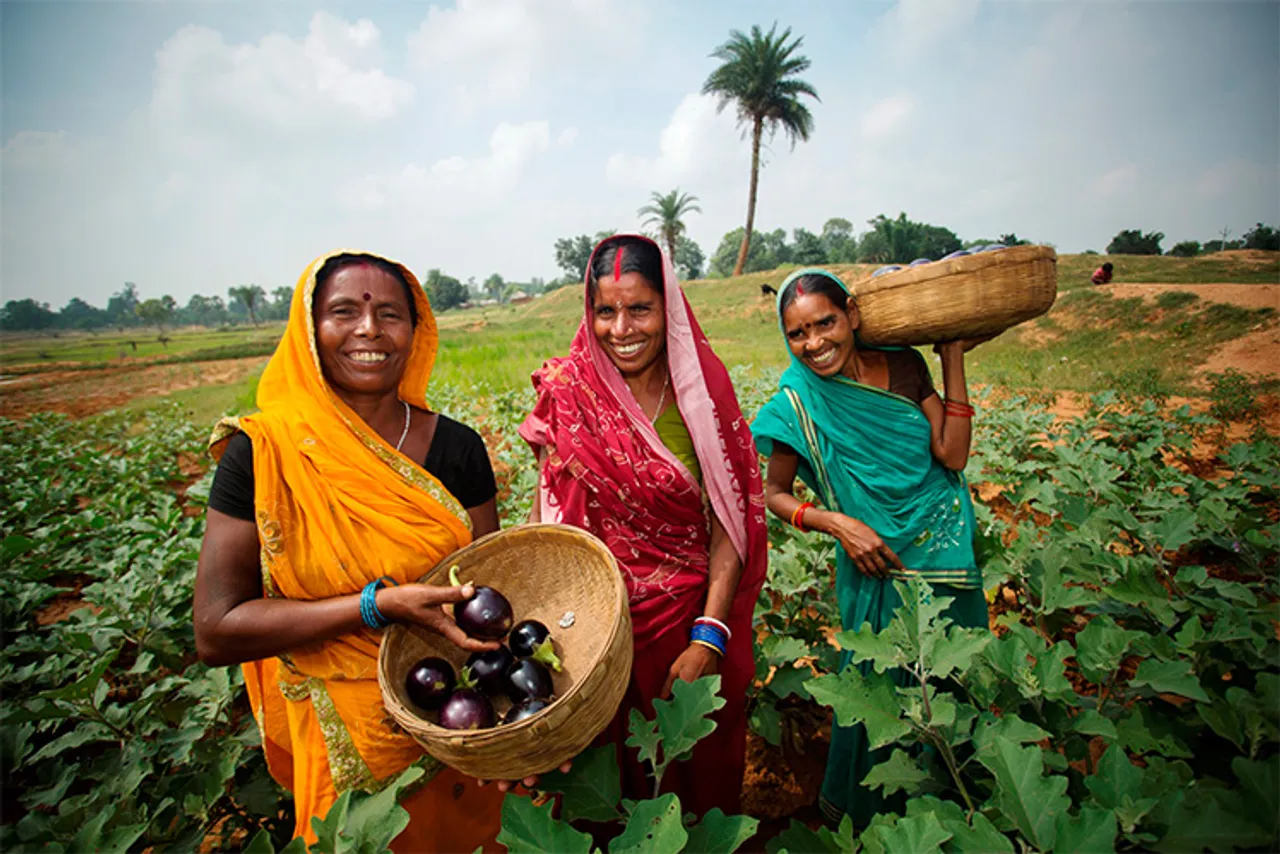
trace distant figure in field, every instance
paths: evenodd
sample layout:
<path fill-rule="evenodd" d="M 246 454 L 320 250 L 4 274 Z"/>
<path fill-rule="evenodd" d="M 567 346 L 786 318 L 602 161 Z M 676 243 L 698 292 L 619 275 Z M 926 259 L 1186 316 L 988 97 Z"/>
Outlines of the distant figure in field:
<path fill-rule="evenodd" d="M 1092 275 L 1091 280 L 1094 285 L 1101 285 L 1110 283 L 1112 280 L 1113 270 L 1113 266 L 1111 262 L 1106 262 L 1096 269 Z"/>

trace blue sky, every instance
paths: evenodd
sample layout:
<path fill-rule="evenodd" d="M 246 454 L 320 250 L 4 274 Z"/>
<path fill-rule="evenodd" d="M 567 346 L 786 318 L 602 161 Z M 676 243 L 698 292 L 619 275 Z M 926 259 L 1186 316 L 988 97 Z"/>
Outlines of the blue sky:
<path fill-rule="evenodd" d="M 768 146 L 756 227 L 819 230 L 828 217 L 847 217 L 858 229 L 879 212 L 947 225 L 967 240 L 1013 231 L 1068 252 L 1101 248 L 1122 227 L 1163 231 L 1167 240 L 1208 239 L 1226 225 L 1237 236 L 1257 221 L 1280 224 L 1280 7 L 1277 2 L 981 2 L 970 0 L 755 2 L 584 0 L 458 0 L 457 4 L 261 2 L 6 2 L 1 3 L 0 299 L 35 297 L 58 308 L 74 295 L 99 305 L 129 280 L 146 296 L 222 293 L 233 284 L 291 285 L 312 257 L 342 245 L 395 256 L 420 273 L 436 266 L 465 279 L 497 272 L 510 280 L 557 276 L 552 246 L 556 237 L 640 225 L 635 212 L 653 192 L 679 187 L 700 197 L 703 212 L 688 217 L 689 233 L 708 253 L 744 219 L 750 154 L 732 115 L 697 93 L 716 62 L 708 55 L 734 29 L 778 22 L 802 36 L 819 96 L 812 139 L 792 149 L 782 137 Z"/>

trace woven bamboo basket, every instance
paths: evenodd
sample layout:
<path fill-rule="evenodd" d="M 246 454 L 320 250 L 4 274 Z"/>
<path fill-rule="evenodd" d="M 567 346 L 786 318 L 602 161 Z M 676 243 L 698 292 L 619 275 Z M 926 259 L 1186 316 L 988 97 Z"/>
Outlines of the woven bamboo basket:
<path fill-rule="evenodd" d="M 1047 312 L 1056 299 L 1056 251 L 1046 246 L 1017 246 L 923 264 L 855 282 L 849 287 L 857 303 L 861 320 L 860 341 L 873 346 L 914 346 L 994 334 Z"/>
<path fill-rule="evenodd" d="M 468 654 L 439 635 L 416 626 L 394 625 L 385 632 L 379 652 L 378 677 L 384 704 L 393 719 L 432 756 L 463 773 L 479 778 L 515 780 L 552 770 L 582 752 L 609 723 L 619 707 L 630 677 L 633 652 L 631 623 L 625 585 L 612 553 L 599 539 L 577 528 L 556 524 L 530 524 L 490 534 L 452 554 L 423 576 L 423 583 L 448 584 L 448 569 L 456 564 L 460 580 L 495 587 L 511 601 L 516 621 L 535 618 L 549 627 L 563 665 L 562 673 L 552 673 L 555 699 L 545 710 L 519 722 L 483 730 L 453 731 L 434 724 L 406 695 L 405 678 L 410 667 L 425 656 L 442 656 L 460 670 Z M 494 702 L 499 719 L 511 704 L 504 698 Z M 571 627 L 561 627 L 560 622 L 568 610 L 575 614 Z"/>

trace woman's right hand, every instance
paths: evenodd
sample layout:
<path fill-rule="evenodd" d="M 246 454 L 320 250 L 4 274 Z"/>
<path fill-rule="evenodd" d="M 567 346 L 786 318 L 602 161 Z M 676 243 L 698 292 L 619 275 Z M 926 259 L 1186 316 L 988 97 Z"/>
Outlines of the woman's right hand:
<path fill-rule="evenodd" d="M 889 577 L 892 569 L 905 569 L 900 559 L 871 527 L 858 520 L 841 514 L 832 514 L 833 518 L 827 524 L 830 533 L 835 537 L 850 556 L 855 566 L 867 576 L 881 579 Z"/>
<path fill-rule="evenodd" d="M 414 583 L 382 588 L 377 593 L 378 609 L 391 621 L 418 624 L 438 633 L 462 649 L 474 652 L 497 649 L 499 643 L 476 640 L 466 635 L 443 609 L 443 605 L 465 602 L 475 595 L 474 587 L 469 583 L 458 586 L 440 586 Z"/>

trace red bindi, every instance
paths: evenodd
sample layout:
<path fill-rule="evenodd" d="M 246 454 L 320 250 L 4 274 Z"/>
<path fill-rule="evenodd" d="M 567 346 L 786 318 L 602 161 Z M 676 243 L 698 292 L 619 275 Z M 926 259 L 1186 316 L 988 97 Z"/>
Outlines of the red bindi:
<path fill-rule="evenodd" d="M 363 294 L 363 298 L 366 302 L 371 300 L 371 295 L 368 291 Z"/>

